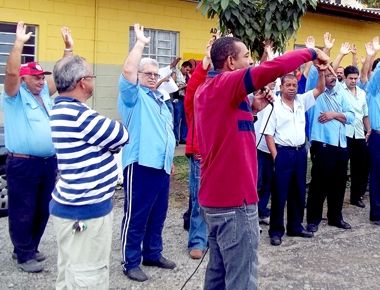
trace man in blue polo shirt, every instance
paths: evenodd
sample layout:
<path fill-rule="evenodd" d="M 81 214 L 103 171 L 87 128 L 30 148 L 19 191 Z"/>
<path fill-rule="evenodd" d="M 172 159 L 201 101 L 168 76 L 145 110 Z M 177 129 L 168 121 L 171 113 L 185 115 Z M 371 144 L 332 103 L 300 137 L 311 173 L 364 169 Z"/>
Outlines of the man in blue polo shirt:
<path fill-rule="evenodd" d="M 139 24 L 135 24 L 136 43 L 125 61 L 119 83 L 119 90 L 118 107 L 123 123 L 127 126 L 131 142 L 123 148 L 123 157 L 125 200 L 121 237 L 123 261 L 123 273 L 131 279 L 142 282 L 148 279 L 147 275 L 140 269 L 141 255 L 143 259 L 143 265 L 171 269 L 175 268 L 175 263 L 163 257 L 162 231 L 168 207 L 169 187 L 170 177 L 175 145 L 173 130 L 172 116 L 160 93 L 155 89 L 159 77 L 158 70 L 158 64 L 155 60 L 148 58 L 142 58 L 144 46 L 149 43 L 150 37 L 144 36 L 143 28 Z"/>
<path fill-rule="evenodd" d="M 32 33 L 26 33 L 26 25 L 20 21 L 17 25 L 15 42 L 7 61 L 2 104 L 4 112 L 5 143 L 8 153 L 6 170 L 8 185 L 9 209 L 9 230 L 14 249 L 12 258 L 17 260 L 19 268 L 27 272 L 39 272 L 43 270 L 41 262 L 47 258 L 37 250 L 49 216 L 49 203 L 55 183 L 57 167 L 57 162 L 51 136 L 48 111 L 52 108 L 51 96 L 56 91 L 53 79 L 45 80 L 45 76 L 52 73 L 43 70 L 37 62 L 31 62 L 21 65 L 21 56 L 24 45 L 29 39 Z M 66 46 L 64 56 L 71 54 L 73 42 L 70 31 L 64 26 L 61 31 Z"/>

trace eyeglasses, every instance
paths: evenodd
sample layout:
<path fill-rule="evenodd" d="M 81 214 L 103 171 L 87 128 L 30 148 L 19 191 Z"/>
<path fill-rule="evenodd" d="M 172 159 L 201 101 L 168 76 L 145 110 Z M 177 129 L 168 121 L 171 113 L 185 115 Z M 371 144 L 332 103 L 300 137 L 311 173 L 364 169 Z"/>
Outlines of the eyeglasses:
<path fill-rule="evenodd" d="M 160 76 L 160 74 L 151 72 L 138 72 L 143 74 L 147 77 L 158 79 Z"/>
<path fill-rule="evenodd" d="M 96 75 L 86 75 L 88 76 L 84 76 L 78 79 L 77 82 L 77 83 L 82 80 L 87 79 L 95 79 L 96 77 Z"/>

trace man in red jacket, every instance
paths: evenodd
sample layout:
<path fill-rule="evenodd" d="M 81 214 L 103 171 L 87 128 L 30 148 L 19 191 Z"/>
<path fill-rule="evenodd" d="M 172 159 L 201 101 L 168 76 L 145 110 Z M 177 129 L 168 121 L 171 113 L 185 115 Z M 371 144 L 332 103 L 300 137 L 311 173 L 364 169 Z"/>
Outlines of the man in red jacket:
<path fill-rule="evenodd" d="M 201 184 L 199 194 L 199 202 L 202 207 L 209 232 L 209 239 L 210 257 L 206 273 L 204 289 L 258 289 L 258 264 L 257 251 L 259 239 L 259 231 L 257 207 L 258 198 L 257 193 L 257 161 L 252 112 L 247 95 L 273 81 L 278 77 L 294 70 L 303 63 L 316 59 L 317 65 L 326 66 L 328 59 L 327 55 L 317 49 L 303 49 L 288 53 L 271 61 L 267 61 L 257 67 L 249 67 L 250 54 L 246 46 L 239 39 L 232 37 L 222 37 L 214 42 L 210 52 L 214 70 L 209 73 L 209 77 L 203 85 L 199 87 L 195 95 L 195 121 L 200 151 L 202 159 L 201 168 Z M 258 110 L 266 106 L 269 101 L 265 98 L 254 98 L 253 107 Z"/>

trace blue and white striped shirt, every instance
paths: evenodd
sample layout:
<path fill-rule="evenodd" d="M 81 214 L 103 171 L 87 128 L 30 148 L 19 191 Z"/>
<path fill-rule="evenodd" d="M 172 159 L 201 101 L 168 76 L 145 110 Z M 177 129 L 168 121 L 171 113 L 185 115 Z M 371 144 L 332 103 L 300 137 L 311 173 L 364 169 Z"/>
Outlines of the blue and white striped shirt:
<path fill-rule="evenodd" d="M 112 200 L 118 176 L 116 162 L 113 155 L 119 151 L 123 145 L 128 142 L 128 133 L 124 126 L 118 122 L 100 115 L 86 105 L 71 97 L 60 96 L 55 99 L 55 104 L 50 112 L 50 121 L 53 143 L 56 150 L 58 163 L 59 179 L 52 194 L 52 200 L 50 204 L 50 214 L 63 218 L 74 219 L 85 219 L 101 217 L 109 213 L 112 209 Z"/>

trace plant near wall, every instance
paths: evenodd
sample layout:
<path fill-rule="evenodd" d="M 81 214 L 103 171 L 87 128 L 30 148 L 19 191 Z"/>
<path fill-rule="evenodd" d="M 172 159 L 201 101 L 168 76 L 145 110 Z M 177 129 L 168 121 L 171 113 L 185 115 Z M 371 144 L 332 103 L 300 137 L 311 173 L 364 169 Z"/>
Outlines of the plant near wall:
<path fill-rule="evenodd" d="M 317 5 L 317 0 L 221 0 L 201 0 L 198 6 L 202 13 L 209 18 L 219 17 L 219 24 L 222 34 L 232 33 L 236 37 L 240 39 L 244 42 L 254 55 L 261 56 L 264 48 L 263 42 L 271 39 L 275 51 L 283 52 L 289 39 L 292 37 L 299 27 L 300 18 L 304 15 L 309 7 L 315 9 Z"/>
<path fill-rule="evenodd" d="M 378 0 L 360 0 L 359 2 L 360 2 L 364 4 L 368 6 L 366 7 L 376 8 L 380 8 L 380 1 Z"/>

